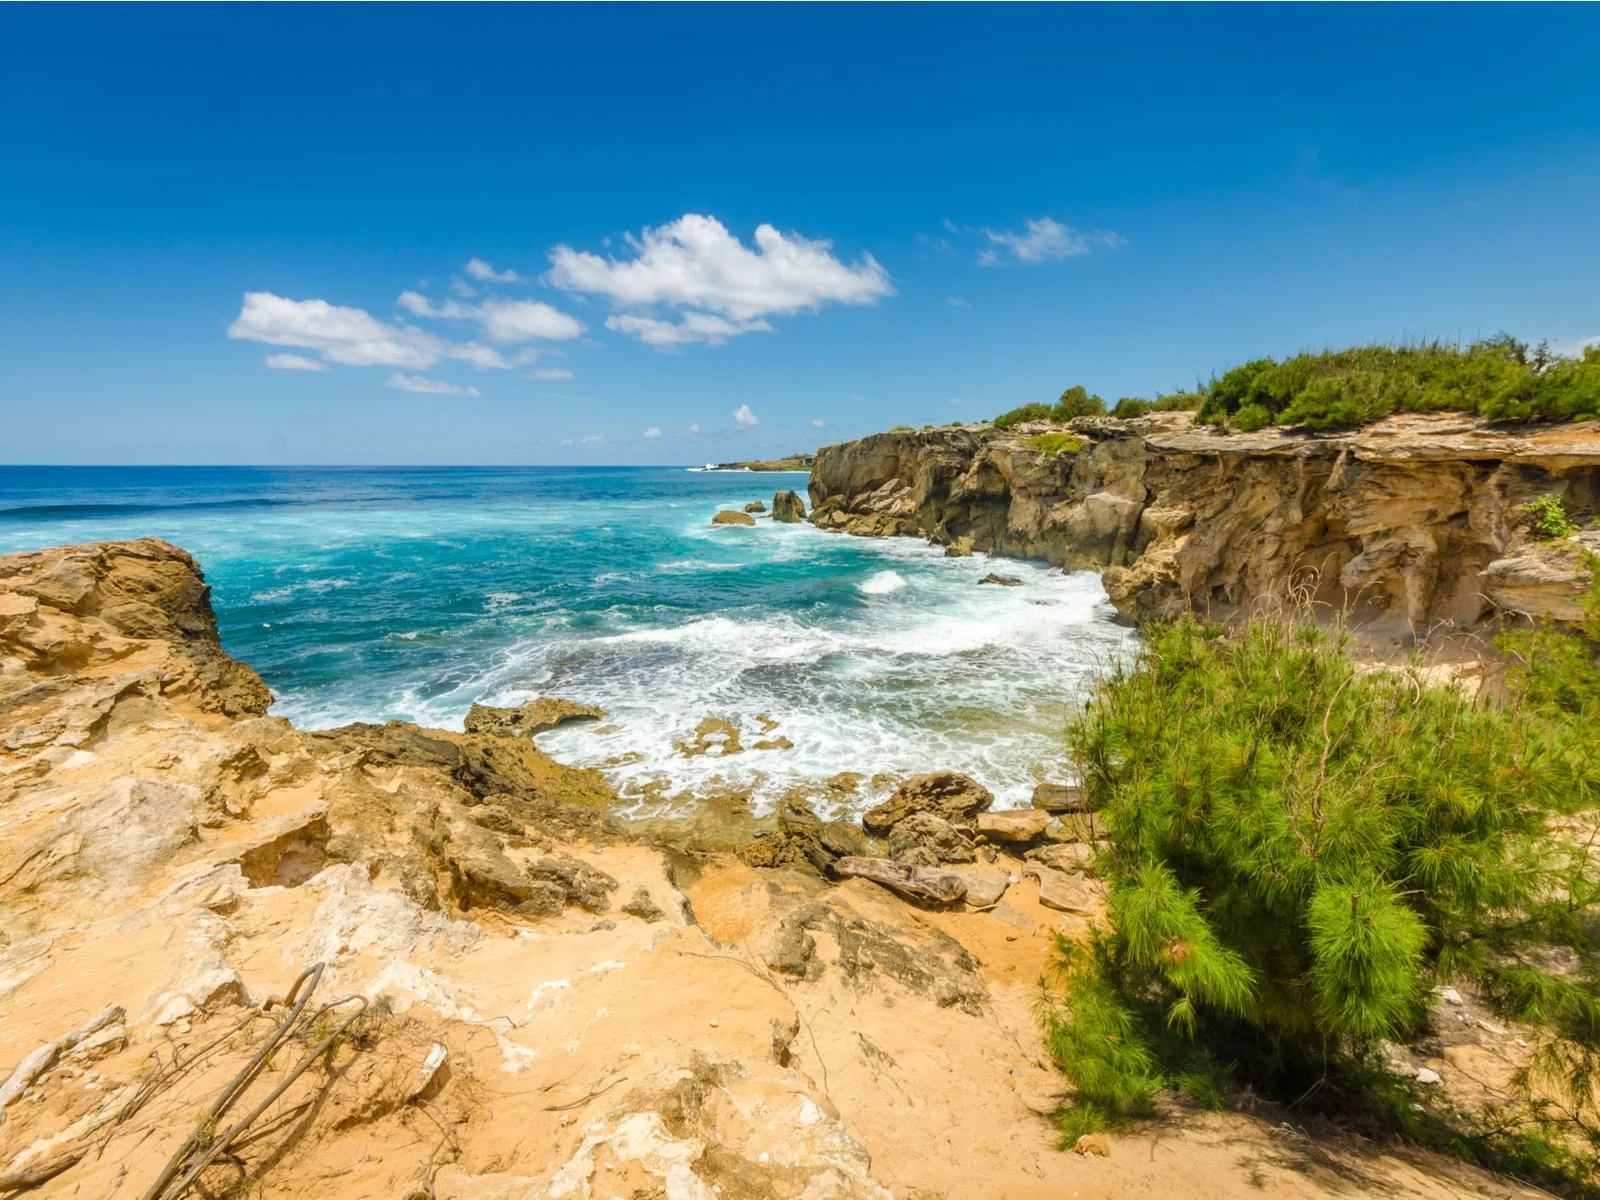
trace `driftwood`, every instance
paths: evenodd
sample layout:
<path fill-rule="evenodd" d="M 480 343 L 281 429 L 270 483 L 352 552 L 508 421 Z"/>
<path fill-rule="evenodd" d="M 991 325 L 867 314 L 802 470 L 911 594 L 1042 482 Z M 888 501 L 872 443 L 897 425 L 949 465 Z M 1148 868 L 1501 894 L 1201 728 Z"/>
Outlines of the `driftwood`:
<path fill-rule="evenodd" d="M 62 1036 L 28 1054 L 0 1087 L 0 1124 L 5 1120 L 4 1109 L 40 1076 L 54 1066 L 61 1054 L 71 1049 L 106 1027 L 124 1020 L 124 1011 L 120 1006 L 109 1005 L 83 1026 Z"/>
<path fill-rule="evenodd" d="M 0 1194 L 29 1190 L 47 1182 L 76 1164 L 86 1153 L 86 1149 L 80 1148 L 55 1157 L 35 1166 L 0 1175 Z"/>
<path fill-rule="evenodd" d="M 963 899 L 966 893 L 966 883 L 956 873 L 895 862 L 888 859 L 858 856 L 845 856 L 833 863 L 833 870 L 841 876 L 863 878 L 879 884 L 914 902 L 939 905 L 952 904 Z"/>

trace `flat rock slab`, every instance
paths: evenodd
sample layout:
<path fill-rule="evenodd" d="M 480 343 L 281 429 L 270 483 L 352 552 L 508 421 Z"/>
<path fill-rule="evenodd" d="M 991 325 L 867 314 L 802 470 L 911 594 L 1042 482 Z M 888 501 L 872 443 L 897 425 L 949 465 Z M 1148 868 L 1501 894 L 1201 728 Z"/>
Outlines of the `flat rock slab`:
<path fill-rule="evenodd" d="M 859 856 L 846 856 L 833 863 L 833 870 L 840 876 L 866 879 L 879 884 L 914 902 L 944 905 L 961 901 L 967 893 L 967 885 L 960 874 L 894 862 L 887 859 Z"/>
<path fill-rule="evenodd" d="M 1051 813 L 1038 809 L 978 813 L 977 826 L 979 832 L 991 840 L 1009 842 L 1029 842 L 1042 835 L 1051 822 Z"/>
<path fill-rule="evenodd" d="M 470 733 L 483 733 L 504 737 L 531 737 L 570 722 L 605 719 L 606 713 L 597 707 L 559 698 L 539 698 L 515 707 L 498 707 L 476 703 L 471 706 L 465 720 L 464 729 Z"/>
<path fill-rule="evenodd" d="M 1041 904 L 1052 909 L 1077 915 L 1092 915 L 1096 907 L 1096 899 L 1086 886 L 1081 872 L 1072 874 L 1034 863 L 1028 863 L 1023 870 L 1024 875 L 1032 875 L 1038 879 Z"/>
<path fill-rule="evenodd" d="M 1087 842 L 1076 842 L 1063 844 L 1050 844 L 1027 852 L 1028 859 L 1043 866 L 1068 873 L 1087 871 L 1093 867 L 1097 854 L 1096 844 Z"/>
<path fill-rule="evenodd" d="M 1011 883 L 1011 875 L 1002 868 L 990 866 L 974 866 L 957 871 L 966 886 L 966 904 L 973 909 L 988 909 L 997 904 L 1004 895 Z"/>
<path fill-rule="evenodd" d="M 1032 807 L 1054 813 L 1075 813 L 1087 811 L 1087 802 L 1081 787 L 1071 784 L 1041 783 L 1036 785 L 1032 798 Z"/>

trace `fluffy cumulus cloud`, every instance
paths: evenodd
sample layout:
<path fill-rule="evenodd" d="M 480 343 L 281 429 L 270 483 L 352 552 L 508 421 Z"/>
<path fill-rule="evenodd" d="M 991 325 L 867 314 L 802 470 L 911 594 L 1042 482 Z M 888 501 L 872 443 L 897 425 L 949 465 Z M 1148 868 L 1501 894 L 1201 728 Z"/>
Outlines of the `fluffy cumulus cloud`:
<path fill-rule="evenodd" d="M 746 332 L 771 332 L 766 317 L 818 310 L 826 302 L 866 306 L 894 292 L 887 272 L 868 254 L 852 265 L 834 256 L 830 242 L 784 233 L 767 223 L 756 228 L 754 248 L 746 245 L 713 217 L 687 214 L 677 220 L 626 238 L 632 257 L 617 259 L 558 245 L 551 253 L 547 282 L 564 290 L 608 297 L 620 312 L 607 320 L 607 326 L 660 349 L 676 349 L 692 343 L 719 344 Z"/>
<path fill-rule="evenodd" d="M 1027 264 L 1038 264 L 1086 255 L 1096 248 L 1115 249 L 1126 243 L 1121 236 L 1108 230 L 1084 233 L 1047 217 L 1026 221 L 1022 231 L 1000 231 L 985 229 L 981 231 L 990 245 L 979 253 L 978 260 L 983 265 L 992 266 L 1011 261 Z"/>
<path fill-rule="evenodd" d="M 737 409 L 733 410 L 732 416 L 736 424 L 742 427 L 751 428 L 759 425 L 759 420 L 748 404 L 741 404 Z"/>
<path fill-rule="evenodd" d="M 292 300 L 267 292 L 246 293 L 240 313 L 229 329 L 230 338 L 313 350 L 327 363 L 351 366 L 392 366 L 425 369 L 440 361 L 447 354 L 444 342 L 433 335 L 413 327 L 391 325 L 360 309 L 329 304 L 322 300 Z"/>
<path fill-rule="evenodd" d="M 698 423 L 691 423 L 687 428 L 685 432 L 688 435 L 699 435 L 701 427 Z"/>
<path fill-rule="evenodd" d="M 643 436 L 646 440 L 655 440 L 659 439 L 664 435 L 661 427 L 653 426 L 644 431 Z"/>
<path fill-rule="evenodd" d="M 399 296 L 397 306 L 413 316 L 429 320 L 463 320 L 475 322 L 489 342 L 453 339 L 404 321 L 385 321 L 360 308 L 335 305 L 321 299 L 296 300 L 265 292 L 246 292 L 239 315 L 229 327 L 230 338 L 310 351 L 316 356 L 285 354 L 268 356 L 267 366 L 283 370 L 326 370 L 328 365 L 426 370 L 444 362 L 459 362 L 480 370 L 502 370 L 527 366 L 536 360 L 539 352 L 525 347 L 512 351 L 500 348 L 537 340 L 565 340 L 578 336 L 584 328 L 575 319 L 543 302 L 492 297 L 474 305 L 450 299 L 437 303 L 412 290 Z M 466 390 L 447 394 L 476 394 Z"/>
<path fill-rule="evenodd" d="M 821 419 L 813 419 L 810 423 L 812 428 L 819 430 L 825 428 L 825 421 Z"/>
<path fill-rule="evenodd" d="M 488 262 L 475 256 L 466 263 L 464 269 L 467 274 L 478 281 L 508 284 L 524 282 L 523 277 L 511 270 L 498 271 Z"/>
<path fill-rule="evenodd" d="M 303 355 L 288 353 L 266 355 L 263 360 L 264 365 L 270 369 L 279 370 L 324 372 L 330 369 L 326 364 Z"/>
<path fill-rule="evenodd" d="M 397 372 L 387 378 L 386 385 L 397 390 L 420 394 L 476 397 L 482 394 L 477 388 L 452 384 L 446 381 L 431 379 L 418 375 L 407 375 Z"/>

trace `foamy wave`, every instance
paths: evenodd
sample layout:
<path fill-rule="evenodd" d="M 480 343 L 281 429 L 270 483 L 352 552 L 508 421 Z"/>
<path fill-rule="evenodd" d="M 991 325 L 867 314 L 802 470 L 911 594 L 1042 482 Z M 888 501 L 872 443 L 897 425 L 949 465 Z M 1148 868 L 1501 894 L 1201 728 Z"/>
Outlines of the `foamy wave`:
<path fill-rule="evenodd" d="M 886 595 L 903 589 L 906 585 L 906 580 L 895 570 L 884 570 L 874 574 L 865 581 L 858 585 L 861 592 L 868 595 Z"/>

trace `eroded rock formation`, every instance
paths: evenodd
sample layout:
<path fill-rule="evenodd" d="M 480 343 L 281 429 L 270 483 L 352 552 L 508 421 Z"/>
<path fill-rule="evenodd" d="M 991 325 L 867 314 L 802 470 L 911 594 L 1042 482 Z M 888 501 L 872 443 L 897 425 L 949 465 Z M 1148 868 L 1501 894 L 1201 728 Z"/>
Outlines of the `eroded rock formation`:
<path fill-rule="evenodd" d="M 821 528 L 867 535 L 920 534 L 958 554 L 976 550 L 1101 571 L 1112 602 L 1131 620 L 1169 619 L 1187 610 L 1229 620 L 1262 605 L 1304 599 L 1338 612 L 1367 633 L 1405 639 L 1440 625 L 1467 629 L 1501 612 L 1572 617 L 1580 589 L 1582 548 L 1600 549 L 1597 533 L 1548 543 L 1534 536 L 1525 505 L 1540 495 L 1556 494 L 1579 523 L 1600 516 L 1600 426 L 1594 423 L 1510 427 L 1452 414 L 1406 415 L 1355 431 L 1315 434 L 1278 429 L 1227 434 L 1194 425 L 1189 414 L 1172 412 L 1133 419 L 1083 418 L 1066 427 L 956 428 L 885 433 L 819 450 L 811 479 L 812 520 Z"/>
<path fill-rule="evenodd" d="M 174 1153 L 195 1176 L 185 1195 L 466 1200 L 639 1196 L 862 1200 L 925 1196 L 1058 1197 L 1084 1185 L 1082 1161 L 1055 1150 L 1062 1083 L 1038 1043 L 1036 986 L 1058 934 L 1082 937 L 1101 902 L 1087 842 L 1096 832 L 1052 821 L 1023 861 L 1010 856 L 981 789 L 951 774 L 908 781 L 887 829 L 957 823 L 986 861 L 937 871 L 872 857 L 861 831 L 794 804 L 781 815 L 776 861 L 857 877 L 832 886 L 811 869 L 755 870 L 732 856 L 659 850 L 613 818 L 605 779 L 554 762 L 534 747 L 519 709 L 482 713 L 472 733 L 392 723 L 306 733 L 268 715 L 262 681 L 221 651 L 202 575 L 187 554 L 159 542 L 74 547 L 0 560 L 0 1191 L 131 1200 L 146 1194 Z M 1445 1161 L 1322 1141 L 1315 1161 L 1281 1158 L 1272 1118 L 1192 1113 L 1171 1128 L 1124 1135 L 1092 1183 L 1098 1194 L 1345 1195 L 1354 1168 L 1373 1188 L 1423 1199 L 1512 1187 Z M 221 1119 L 211 1109 L 255 1063 L 260 1072 Z M 282 1088 L 239 1137 L 233 1125 Z M 936 907 L 913 912 L 885 886 Z"/>

